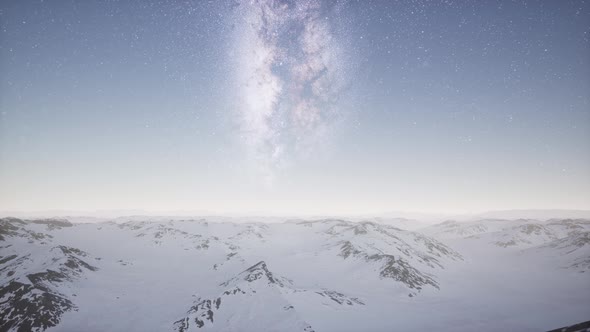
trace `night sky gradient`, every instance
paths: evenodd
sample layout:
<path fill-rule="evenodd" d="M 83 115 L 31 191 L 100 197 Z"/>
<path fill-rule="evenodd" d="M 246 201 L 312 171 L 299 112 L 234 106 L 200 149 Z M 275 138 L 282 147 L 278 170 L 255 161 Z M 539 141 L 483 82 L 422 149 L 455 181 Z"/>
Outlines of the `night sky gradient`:
<path fill-rule="evenodd" d="M 590 209 L 590 3 L 586 1 L 168 1 L 5 1 L 0 2 L 0 210 L 95 209 L 195 210 L 222 213 L 318 214 L 377 213 L 394 210 L 456 213 L 503 209 L 557 208 Z"/>

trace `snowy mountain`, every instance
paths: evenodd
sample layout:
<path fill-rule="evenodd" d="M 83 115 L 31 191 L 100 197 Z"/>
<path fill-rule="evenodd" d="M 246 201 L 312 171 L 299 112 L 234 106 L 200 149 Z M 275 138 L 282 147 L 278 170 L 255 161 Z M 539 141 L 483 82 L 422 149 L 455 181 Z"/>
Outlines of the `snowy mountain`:
<path fill-rule="evenodd" d="M 265 262 L 261 261 L 221 284 L 224 289 L 215 299 L 198 299 L 196 304 L 187 312 L 188 316 L 174 323 L 175 330 L 182 332 L 202 329 L 211 330 L 241 331 L 246 327 L 253 330 L 301 331 L 312 332 L 312 327 L 303 320 L 293 305 L 287 299 L 288 295 L 297 292 L 309 292 L 316 296 L 325 296 L 331 292 L 313 292 L 294 288 L 291 280 L 274 275 L 268 268 Z M 343 295 L 339 298 L 334 296 L 334 301 L 361 304 L 363 303 L 355 299 L 346 299 Z M 257 317 L 253 321 L 251 317 Z"/>
<path fill-rule="evenodd" d="M 54 244 L 52 235 L 43 232 L 74 226 L 70 222 L 59 220 L 35 220 L 29 223 L 16 219 L 0 219 L 0 241 L 2 241 L 2 256 L 0 256 L 0 273 L 4 276 L 0 293 L 0 312 L 2 316 L 1 330 L 7 330 L 18 327 L 23 330 L 42 330 L 60 323 L 60 317 L 64 312 L 78 309 L 71 299 L 75 294 L 71 289 L 71 284 L 82 277 L 85 273 L 96 271 L 97 268 L 89 264 L 93 259 L 85 252 L 75 248 Z"/>
<path fill-rule="evenodd" d="M 480 250 L 485 247 L 492 247 L 501 248 L 514 255 L 527 257 L 531 260 L 551 261 L 551 267 L 568 269 L 580 272 L 587 272 L 590 267 L 590 219 L 552 219 L 543 221 L 528 219 L 506 220 L 491 219 L 466 222 L 448 221 L 421 229 L 425 234 L 454 243 L 459 243 L 464 246 L 478 246 Z"/>
<path fill-rule="evenodd" d="M 530 219 L 504 220 L 502 219 L 485 219 L 476 221 L 466 222 L 446 221 L 442 223 L 421 229 L 422 232 L 439 239 L 456 239 L 460 238 L 475 239 L 479 242 L 484 242 L 506 248 L 513 247 L 524 248 L 544 244 L 559 239 L 585 232 L 590 231 L 590 220 L 586 219 L 562 219 L 564 220 L 551 219 L 547 221 L 541 221 Z"/>
<path fill-rule="evenodd" d="M 129 217 L 94 223 L 74 223 L 61 219 L 0 219 L 0 331 L 152 331 L 388 331 L 395 329 L 414 331 L 429 329 L 453 331 L 494 330 L 499 327 L 508 330 L 546 330 L 583 321 L 590 305 L 588 290 L 589 242 L 590 221 L 583 219 L 538 221 L 534 220 L 481 220 L 463 223 L 446 222 L 414 231 L 398 228 L 389 220 L 350 221 L 342 219 L 292 220 L 278 223 L 238 222 L 228 219 Z"/>

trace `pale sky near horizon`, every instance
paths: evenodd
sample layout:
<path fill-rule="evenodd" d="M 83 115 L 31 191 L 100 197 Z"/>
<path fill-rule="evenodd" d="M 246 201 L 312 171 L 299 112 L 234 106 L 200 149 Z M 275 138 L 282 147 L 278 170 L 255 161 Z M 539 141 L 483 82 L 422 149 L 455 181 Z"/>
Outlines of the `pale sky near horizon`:
<path fill-rule="evenodd" d="M 0 210 L 199 210 L 222 213 L 344 214 L 407 211 L 454 213 L 534 208 L 590 209 L 590 4 L 586 1 L 312 1 L 70 1 L 7 1 L 0 2 Z"/>

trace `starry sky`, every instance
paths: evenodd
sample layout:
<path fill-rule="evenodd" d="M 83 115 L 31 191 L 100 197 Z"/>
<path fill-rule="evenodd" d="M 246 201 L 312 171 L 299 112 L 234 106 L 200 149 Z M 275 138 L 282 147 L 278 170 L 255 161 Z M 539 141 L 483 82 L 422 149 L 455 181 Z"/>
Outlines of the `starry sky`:
<path fill-rule="evenodd" d="M 383 1 L 310 0 L 130 1 L 7 0 L 0 2 L 0 210 L 74 210 L 141 209 L 151 211 L 205 211 L 215 213 L 346 214 L 406 211 L 457 213 L 504 209 L 558 208 L 590 210 L 590 3 L 586 1 Z"/>

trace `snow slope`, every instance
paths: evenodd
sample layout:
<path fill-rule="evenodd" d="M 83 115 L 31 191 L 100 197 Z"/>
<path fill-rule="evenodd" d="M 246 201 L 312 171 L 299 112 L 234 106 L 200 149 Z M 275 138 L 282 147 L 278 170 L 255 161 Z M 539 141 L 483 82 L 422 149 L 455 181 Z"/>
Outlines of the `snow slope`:
<path fill-rule="evenodd" d="M 587 318 L 590 300 L 588 220 L 482 220 L 465 223 L 447 222 L 415 231 L 404 230 L 387 221 L 374 220 L 353 222 L 341 219 L 295 220 L 278 223 L 235 223 L 228 219 L 131 217 L 96 223 L 75 224 L 62 219 L 25 220 L 4 217 L 0 222 L 0 330 L 73 331 L 380 331 L 402 330 L 407 331 L 437 330 L 448 331 L 498 330 L 539 331 L 574 324 Z"/>

